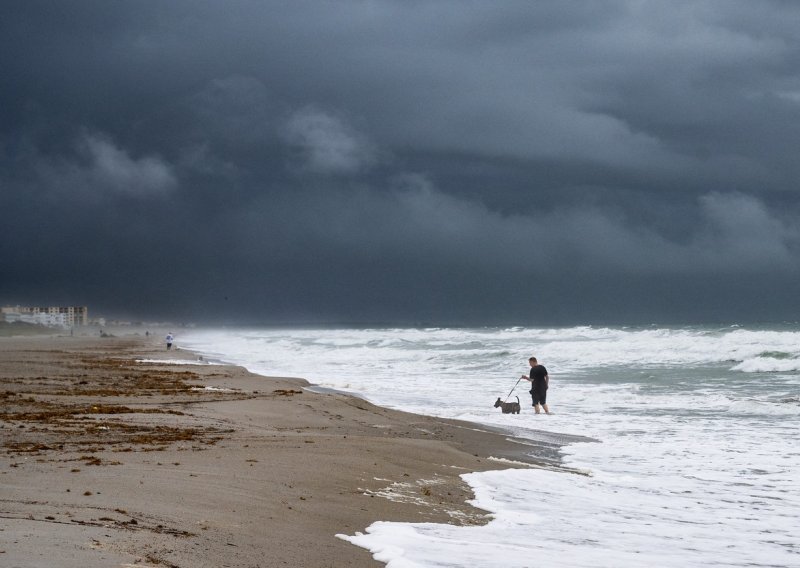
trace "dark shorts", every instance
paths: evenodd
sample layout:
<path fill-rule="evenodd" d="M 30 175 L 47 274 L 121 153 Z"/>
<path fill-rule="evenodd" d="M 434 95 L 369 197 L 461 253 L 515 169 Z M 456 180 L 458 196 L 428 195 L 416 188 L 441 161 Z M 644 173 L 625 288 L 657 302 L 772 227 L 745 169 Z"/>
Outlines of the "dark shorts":
<path fill-rule="evenodd" d="M 544 405 L 546 402 L 547 387 L 545 386 L 541 387 L 535 386 L 529 391 L 532 397 L 532 402 L 534 406 L 538 404 Z"/>

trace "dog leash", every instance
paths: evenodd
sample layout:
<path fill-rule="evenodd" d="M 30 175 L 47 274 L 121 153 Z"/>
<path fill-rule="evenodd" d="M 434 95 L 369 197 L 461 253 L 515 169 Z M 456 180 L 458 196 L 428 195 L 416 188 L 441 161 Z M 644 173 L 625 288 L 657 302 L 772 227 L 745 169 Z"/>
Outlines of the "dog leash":
<path fill-rule="evenodd" d="M 504 402 L 507 402 L 507 400 L 515 389 L 516 387 L 522 379 L 522 377 L 520 377 L 517 381 L 514 386 L 508 394 L 505 399 Z"/>

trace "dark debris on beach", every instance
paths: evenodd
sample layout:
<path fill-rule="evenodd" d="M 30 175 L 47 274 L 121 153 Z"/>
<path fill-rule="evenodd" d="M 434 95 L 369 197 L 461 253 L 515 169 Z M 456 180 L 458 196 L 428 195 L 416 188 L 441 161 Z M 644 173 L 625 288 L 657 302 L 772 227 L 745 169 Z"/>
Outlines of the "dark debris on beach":
<path fill-rule="evenodd" d="M 242 397 L 241 393 L 204 390 L 199 382 L 200 374 L 185 370 L 179 371 L 139 364 L 133 359 L 113 359 L 101 353 L 93 357 L 78 356 L 66 352 L 59 355 L 60 365 L 49 364 L 31 354 L 29 359 L 22 353 L 0 361 L 0 450 L 11 455 L 42 456 L 49 452 L 94 452 L 108 450 L 120 452 L 164 450 L 175 442 L 190 442 L 197 449 L 217 443 L 226 429 L 199 425 L 185 409 L 194 403 Z M 91 465 L 112 465 L 115 460 L 100 460 Z M 61 461 L 68 461 L 75 458 L 61 454 Z"/>

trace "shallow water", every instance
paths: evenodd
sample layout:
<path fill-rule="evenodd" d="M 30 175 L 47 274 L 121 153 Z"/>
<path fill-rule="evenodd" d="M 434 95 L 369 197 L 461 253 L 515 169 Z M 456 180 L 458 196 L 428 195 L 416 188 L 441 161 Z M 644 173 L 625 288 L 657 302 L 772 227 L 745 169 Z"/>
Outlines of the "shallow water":
<path fill-rule="evenodd" d="M 424 524 L 375 523 L 365 534 L 347 537 L 392 566 L 527 566 L 542 563 L 567 566 L 800 566 L 800 480 L 800 450 L 796 442 L 800 420 L 800 326 L 768 329 L 689 327 L 682 328 L 434 329 L 207 330 L 177 338 L 180 344 L 264 374 L 302 377 L 323 386 L 355 392 L 378 404 L 415 412 L 502 426 L 518 436 L 534 438 L 536 429 L 594 437 L 599 443 L 574 443 L 562 449 L 564 464 L 591 473 L 585 476 L 535 469 L 475 473 L 465 476 L 476 492 L 475 504 L 493 513 L 491 522 L 482 528 Z M 491 405 L 498 396 L 505 399 L 521 374 L 528 372 L 528 356 L 535 355 L 550 371 L 551 387 L 547 398 L 554 415 L 533 415 L 525 381 L 510 396 L 524 403 L 521 415 L 503 415 Z"/>

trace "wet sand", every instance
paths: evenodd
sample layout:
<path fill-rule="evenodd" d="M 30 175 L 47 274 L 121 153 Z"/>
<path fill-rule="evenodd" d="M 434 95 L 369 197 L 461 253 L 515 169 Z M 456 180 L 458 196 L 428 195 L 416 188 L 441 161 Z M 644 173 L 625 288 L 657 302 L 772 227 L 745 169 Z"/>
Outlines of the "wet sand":
<path fill-rule="evenodd" d="M 546 467 L 557 465 L 558 445 L 545 439 L 539 446 L 522 445 L 482 426 L 384 409 L 358 398 L 334 392 L 314 392 L 303 379 L 257 376 L 239 367 L 208 364 L 189 351 L 167 350 L 155 338 L 134 335 L 122 337 L 0 337 L 0 566 L 82 568 L 118 566 L 159 567 L 382 567 L 364 550 L 334 536 L 338 533 L 354 534 L 378 520 L 472 524 L 487 522 L 486 513 L 465 503 L 473 494 L 458 476 L 465 472 L 512 467 L 489 458 L 506 458 Z"/>

